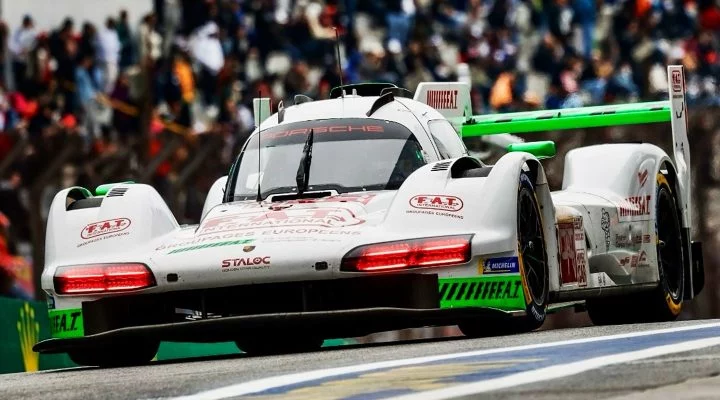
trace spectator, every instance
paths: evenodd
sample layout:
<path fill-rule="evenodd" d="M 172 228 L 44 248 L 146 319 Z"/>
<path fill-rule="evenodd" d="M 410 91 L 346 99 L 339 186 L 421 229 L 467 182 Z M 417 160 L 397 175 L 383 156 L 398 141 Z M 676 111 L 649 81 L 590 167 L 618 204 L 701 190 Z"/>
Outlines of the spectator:
<path fill-rule="evenodd" d="M 128 14 L 126 10 L 121 10 L 116 27 L 119 42 L 121 47 L 120 54 L 119 65 L 122 70 L 128 67 L 134 62 L 133 53 L 133 44 L 131 32 L 128 20 Z"/>
<path fill-rule="evenodd" d="M 97 58 L 102 72 L 102 79 L 100 86 L 105 93 L 111 93 L 114 88 L 118 76 L 119 68 L 119 61 L 121 45 L 116 28 L 116 24 L 114 19 L 108 18 L 105 24 L 105 28 L 99 33 L 99 53 Z"/>
<path fill-rule="evenodd" d="M 162 38 L 156 30 L 156 16 L 152 13 L 145 16 L 139 28 L 139 58 L 144 63 L 157 61 L 161 57 L 162 53 L 161 50 Z"/>
<path fill-rule="evenodd" d="M 199 64 L 200 69 L 199 76 L 199 83 L 204 103 L 210 105 L 217 107 L 218 101 L 217 96 L 217 76 L 225 62 L 222 47 L 218 37 L 219 32 L 217 24 L 211 21 L 196 30 L 192 35 L 190 39 L 190 45 L 192 56 Z"/>
<path fill-rule="evenodd" d="M 30 80 L 27 74 L 27 69 L 30 53 L 35 43 L 37 33 L 36 32 L 32 18 L 28 15 L 23 17 L 22 24 L 13 35 L 9 46 L 12 56 L 13 75 L 19 91 L 26 94 L 30 91 Z"/>
<path fill-rule="evenodd" d="M 96 109 L 99 92 L 96 87 L 93 77 L 95 69 L 93 55 L 86 53 L 81 55 L 80 62 L 76 69 L 75 77 L 77 98 L 79 108 L 78 110 L 85 122 L 85 130 L 89 140 L 94 139 L 98 129 L 95 110 Z"/>

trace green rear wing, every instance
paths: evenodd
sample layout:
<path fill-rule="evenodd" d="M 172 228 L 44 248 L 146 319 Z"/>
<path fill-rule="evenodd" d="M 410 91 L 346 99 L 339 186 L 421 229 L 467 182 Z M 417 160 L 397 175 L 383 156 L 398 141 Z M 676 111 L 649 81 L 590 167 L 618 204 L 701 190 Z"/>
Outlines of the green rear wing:
<path fill-rule="evenodd" d="M 671 101 L 657 101 L 653 102 L 599 106 L 551 110 L 547 110 L 475 116 L 465 121 L 460 125 L 461 133 L 463 138 L 510 133 L 514 134 L 547 131 L 628 125 L 669 122 L 671 121 Z"/>

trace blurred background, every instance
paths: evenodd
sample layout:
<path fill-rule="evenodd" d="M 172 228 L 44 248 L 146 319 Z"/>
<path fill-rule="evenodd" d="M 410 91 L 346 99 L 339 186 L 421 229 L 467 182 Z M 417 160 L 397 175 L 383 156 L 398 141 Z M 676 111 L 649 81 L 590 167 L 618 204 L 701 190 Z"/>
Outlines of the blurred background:
<path fill-rule="evenodd" d="M 53 195 L 61 188 L 77 185 L 93 188 L 102 183 L 130 180 L 154 185 L 182 223 L 198 223 L 206 192 L 217 177 L 224 175 L 253 127 L 252 96 L 271 96 L 274 105 L 299 93 L 322 100 L 341 79 L 335 56 L 335 31 L 339 34 L 343 82 L 386 81 L 413 90 L 420 81 L 471 81 L 475 114 L 667 99 L 666 64 L 684 64 L 687 73 L 695 205 L 694 238 L 705 241 L 706 285 L 703 294 L 684 311 L 683 318 L 719 317 L 717 257 L 711 250 L 720 244 L 720 61 L 720 0 L 263 0 L 53 0 L 52 4 L 39 0 L 0 0 L 0 277 L 0 296 L 43 300 L 37 281 L 43 264 L 45 218 Z M 553 188 L 561 186 L 564 152 L 577 146 L 614 141 L 642 140 L 669 146 L 669 126 L 638 126 L 533 135 L 558 141 L 559 155 L 545 163 Z M 377 335 L 366 340 L 456 334 L 452 328 Z M 564 312 L 552 317 L 546 327 L 588 324 L 585 315 Z M 502 154 L 478 141 L 467 141 L 469 149 L 491 162 Z"/>

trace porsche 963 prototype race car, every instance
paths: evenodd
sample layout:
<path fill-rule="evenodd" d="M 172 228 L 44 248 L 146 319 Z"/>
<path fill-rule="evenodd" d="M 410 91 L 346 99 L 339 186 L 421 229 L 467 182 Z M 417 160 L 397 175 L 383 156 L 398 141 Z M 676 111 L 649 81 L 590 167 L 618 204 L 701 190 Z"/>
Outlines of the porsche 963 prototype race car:
<path fill-rule="evenodd" d="M 256 128 L 229 172 L 211 187 L 198 225 L 180 226 L 154 187 L 131 183 L 103 185 L 94 194 L 79 186 L 60 191 L 55 197 L 48 217 L 43 288 L 48 294 L 53 338 L 37 343 L 34 350 L 44 353 L 67 352 L 76 363 L 87 365 L 129 365 L 151 361 L 161 341 L 207 342 L 234 341 L 245 352 L 262 354 L 317 348 L 328 338 L 349 337 L 402 328 L 457 324 L 468 337 L 530 331 L 542 326 L 549 309 L 570 302 L 583 302 L 596 324 L 673 320 L 704 285 L 701 244 L 690 240 L 690 161 L 682 67 L 670 66 L 670 101 L 480 116 L 471 116 L 469 85 L 462 83 L 421 83 L 412 98 L 391 84 L 349 85 L 334 89 L 330 100 L 314 101 L 302 96 L 270 116 L 268 99 L 255 99 Z M 469 156 L 462 137 L 669 121 L 674 145 L 671 155 L 649 143 L 616 143 L 577 148 L 566 155 L 562 190 L 550 192 L 541 159 L 556 154 L 552 141 L 513 143 L 494 166 Z"/>

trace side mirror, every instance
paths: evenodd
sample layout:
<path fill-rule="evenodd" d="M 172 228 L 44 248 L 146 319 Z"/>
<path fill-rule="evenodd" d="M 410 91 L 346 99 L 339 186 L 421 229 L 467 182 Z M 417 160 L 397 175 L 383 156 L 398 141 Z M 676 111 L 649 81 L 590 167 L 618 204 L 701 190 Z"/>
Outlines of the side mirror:
<path fill-rule="evenodd" d="M 526 152 L 532 154 L 539 159 L 553 158 L 556 154 L 556 144 L 552 141 L 538 141 L 534 142 L 514 143 L 507 145 L 507 152 Z"/>
<path fill-rule="evenodd" d="M 228 177 L 229 176 L 223 176 L 215 181 L 209 191 L 205 201 L 204 206 L 202 211 L 201 220 L 202 221 L 210 210 L 217 205 L 221 204 L 223 201 L 224 193 Z"/>

